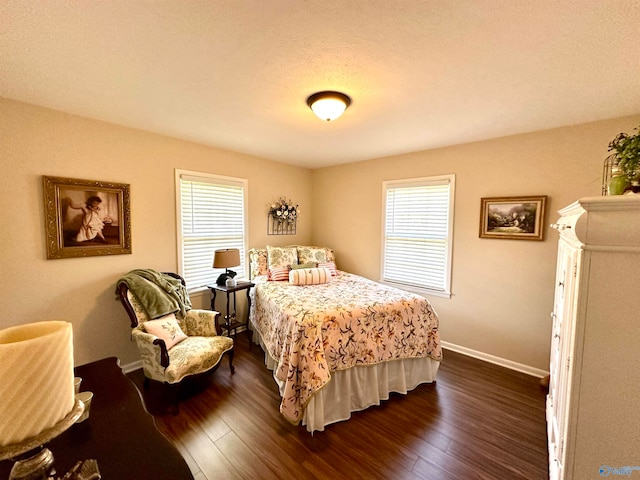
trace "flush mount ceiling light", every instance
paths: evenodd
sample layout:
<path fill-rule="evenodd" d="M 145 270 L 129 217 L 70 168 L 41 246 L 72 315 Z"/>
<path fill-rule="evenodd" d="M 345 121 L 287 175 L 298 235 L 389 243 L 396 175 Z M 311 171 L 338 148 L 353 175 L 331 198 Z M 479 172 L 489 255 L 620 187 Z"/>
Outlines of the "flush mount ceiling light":
<path fill-rule="evenodd" d="M 322 120 L 329 121 L 335 120 L 342 115 L 351 102 L 351 98 L 341 92 L 331 91 L 322 91 L 311 95 L 307 99 L 307 103 L 316 116 Z"/>

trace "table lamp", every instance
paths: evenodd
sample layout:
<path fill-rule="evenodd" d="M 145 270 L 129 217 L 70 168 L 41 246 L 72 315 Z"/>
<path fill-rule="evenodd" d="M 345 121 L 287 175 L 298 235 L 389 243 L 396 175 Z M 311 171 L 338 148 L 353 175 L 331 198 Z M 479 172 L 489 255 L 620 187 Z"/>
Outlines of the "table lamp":
<path fill-rule="evenodd" d="M 47 478 L 53 469 L 53 454 L 44 445 L 68 429 L 80 416 L 84 409 L 83 403 L 75 398 L 73 360 L 72 325 L 63 321 L 46 321 L 11 327 L 0 331 L 0 428 L 0 460 L 11 459 L 15 461 L 9 479 Z"/>
<path fill-rule="evenodd" d="M 221 274 L 216 281 L 217 285 L 221 286 L 225 285 L 227 279 L 232 279 L 236 276 L 236 272 L 229 270 L 229 267 L 241 266 L 239 251 L 240 249 L 232 248 L 230 249 L 223 249 L 215 250 L 214 255 L 213 268 L 225 268 L 225 273 Z"/>

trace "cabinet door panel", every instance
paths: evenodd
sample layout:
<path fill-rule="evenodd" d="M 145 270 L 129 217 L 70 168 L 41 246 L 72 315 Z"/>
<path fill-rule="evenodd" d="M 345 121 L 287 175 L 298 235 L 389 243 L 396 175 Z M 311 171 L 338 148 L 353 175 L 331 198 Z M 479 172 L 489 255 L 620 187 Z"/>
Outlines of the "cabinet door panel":
<path fill-rule="evenodd" d="M 564 468 L 567 424 L 567 415 L 570 399 L 569 395 L 571 384 L 572 353 L 575 326 L 576 304 L 576 287 L 578 264 L 581 257 L 581 251 L 561 239 L 559 243 L 554 304 L 550 369 L 548 426 L 550 459 L 555 465 L 553 478 L 562 478 L 562 472 Z"/>

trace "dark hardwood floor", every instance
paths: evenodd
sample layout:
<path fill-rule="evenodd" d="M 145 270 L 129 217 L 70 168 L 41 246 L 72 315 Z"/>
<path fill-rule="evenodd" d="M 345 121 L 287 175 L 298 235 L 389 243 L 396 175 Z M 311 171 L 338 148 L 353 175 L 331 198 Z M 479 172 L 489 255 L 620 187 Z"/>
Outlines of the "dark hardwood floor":
<path fill-rule="evenodd" d="M 289 424 L 279 413 L 279 395 L 270 371 L 264 366 L 262 350 L 254 344 L 250 350 L 246 333 L 240 333 L 236 339 L 235 374 L 230 376 L 227 359 L 212 375 L 184 382 L 174 389 L 153 382 L 146 391 L 142 388 L 143 376 L 140 370 L 128 374 L 142 393 L 147 409 L 154 416 L 158 429 L 173 441 L 185 458 L 197 480 L 232 479 L 425 479 L 433 480 L 470 479 L 548 479 L 544 404 L 546 392 L 540 387 L 539 379 L 446 350 L 435 384 L 421 385 L 407 395 L 394 395 L 380 405 L 353 414 L 350 420 L 328 426 L 324 432 L 308 433 L 303 427 Z"/>

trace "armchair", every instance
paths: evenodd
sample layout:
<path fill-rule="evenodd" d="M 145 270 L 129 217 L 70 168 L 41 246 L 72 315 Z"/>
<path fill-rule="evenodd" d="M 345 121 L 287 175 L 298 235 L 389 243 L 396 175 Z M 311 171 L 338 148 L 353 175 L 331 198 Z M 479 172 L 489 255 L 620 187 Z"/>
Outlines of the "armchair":
<path fill-rule="evenodd" d="M 140 351 L 146 387 L 150 379 L 169 384 L 177 383 L 187 376 L 216 370 L 223 355 L 228 354 L 230 372 L 234 373 L 233 359 L 234 351 L 233 339 L 222 335 L 217 320 L 220 314 L 214 311 L 193 309 L 188 309 L 183 317 L 174 319 L 173 314 L 155 320 L 151 323 L 142 304 L 121 278 L 117 285 L 116 291 L 131 321 L 131 336 Z M 184 287 L 185 283 L 182 277 L 173 273 L 164 273 L 163 275 L 179 280 Z"/>

